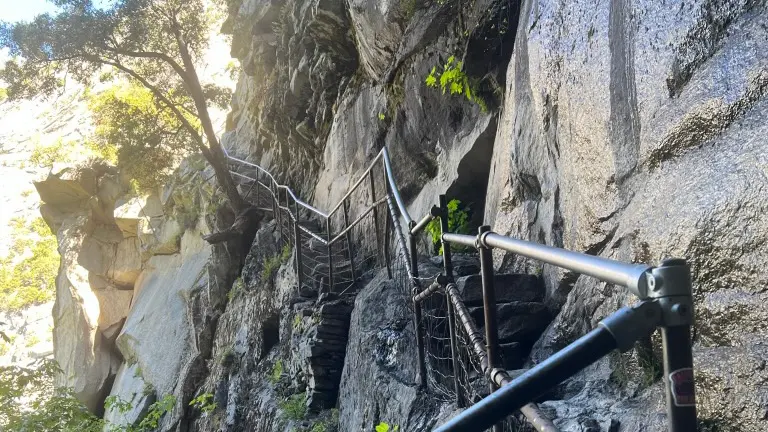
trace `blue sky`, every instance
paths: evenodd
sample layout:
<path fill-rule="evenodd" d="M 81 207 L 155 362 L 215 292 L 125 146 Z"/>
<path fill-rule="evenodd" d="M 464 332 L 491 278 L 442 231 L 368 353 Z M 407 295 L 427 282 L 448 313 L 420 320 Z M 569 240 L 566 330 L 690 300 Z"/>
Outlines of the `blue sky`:
<path fill-rule="evenodd" d="M 46 0 L 0 0 L 0 21 L 12 22 L 16 22 L 21 20 L 25 21 L 29 21 L 39 14 L 50 12 L 54 12 L 57 10 L 56 6 Z M 113 4 L 115 0 L 95 0 L 94 3 L 97 7 L 103 7 Z"/>
<path fill-rule="evenodd" d="M 0 0 L 0 21 L 15 22 L 20 20 L 29 21 L 37 15 L 42 13 L 55 11 L 57 7 L 45 0 Z"/>

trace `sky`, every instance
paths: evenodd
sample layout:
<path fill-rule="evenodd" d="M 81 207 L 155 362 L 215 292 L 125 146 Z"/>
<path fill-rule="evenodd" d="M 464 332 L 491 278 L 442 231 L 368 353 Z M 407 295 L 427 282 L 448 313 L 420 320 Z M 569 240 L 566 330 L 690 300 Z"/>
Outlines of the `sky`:
<path fill-rule="evenodd" d="M 13 22 L 22 20 L 29 21 L 37 15 L 47 12 L 54 12 L 56 9 L 55 5 L 45 0 L 0 0 L 0 21 Z"/>
<path fill-rule="evenodd" d="M 48 0 L 0 0 L 0 21 L 12 22 L 23 21 L 30 21 L 37 15 L 48 12 L 55 12 L 58 8 Z M 94 3 L 97 7 L 101 7 L 112 4 L 114 0 L 95 0 Z"/>

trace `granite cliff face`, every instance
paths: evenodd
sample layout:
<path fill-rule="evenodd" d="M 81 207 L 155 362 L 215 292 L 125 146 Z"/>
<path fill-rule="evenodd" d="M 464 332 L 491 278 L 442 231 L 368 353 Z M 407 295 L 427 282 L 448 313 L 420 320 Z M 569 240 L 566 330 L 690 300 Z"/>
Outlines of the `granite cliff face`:
<path fill-rule="evenodd" d="M 423 215 L 442 192 L 470 206 L 472 225 L 490 224 L 496 232 L 582 252 L 631 261 L 656 263 L 666 256 L 687 256 L 693 268 L 697 311 L 695 356 L 702 430 L 762 431 L 768 427 L 765 314 L 768 219 L 764 197 L 768 179 L 766 131 L 768 62 L 765 1 L 692 1 L 682 4 L 651 1 L 476 1 L 232 0 L 223 31 L 233 35 L 232 53 L 243 65 L 223 141 L 233 154 L 264 166 L 323 210 L 333 207 L 383 145 L 389 148 L 398 182 L 413 215 Z M 135 401 L 134 419 L 153 398 L 172 392 L 179 401 L 164 425 L 167 430 L 286 431 L 325 427 L 345 431 L 368 430 L 383 421 L 409 431 L 430 430 L 453 411 L 453 407 L 417 389 L 414 334 L 405 298 L 398 298 L 384 274 L 370 274 L 356 299 L 302 297 L 291 259 L 282 253 L 273 222 L 264 222 L 249 251 L 203 245 L 198 236 L 230 221 L 201 170 L 188 165 L 167 192 L 138 205 L 151 216 L 104 217 L 94 209 L 114 209 L 114 201 L 91 191 L 81 197 L 96 206 L 68 212 L 58 225 L 61 244 L 74 247 L 60 273 L 60 311 L 81 287 L 88 292 L 56 332 L 77 331 L 78 348 L 99 354 L 82 361 L 73 358 L 74 385 L 95 398 L 108 392 Z M 657 343 L 654 337 L 629 354 L 610 356 L 556 389 L 541 406 L 564 431 L 659 431 L 665 429 Z M 554 318 L 534 345 L 527 362 L 536 363 L 594 327 L 597 321 L 633 299 L 616 288 L 511 255 L 496 254 L 498 270 L 541 275 L 547 315 Z M 461 59 L 486 107 L 426 86 L 425 77 L 452 54 Z M 128 308 L 114 307 L 103 321 L 89 316 L 83 303 L 99 293 L 130 296 Z M 218 408 L 205 414 L 187 406 L 192 396 L 211 392 Z M 87 244 L 124 253 L 98 265 L 87 260 Z"/>

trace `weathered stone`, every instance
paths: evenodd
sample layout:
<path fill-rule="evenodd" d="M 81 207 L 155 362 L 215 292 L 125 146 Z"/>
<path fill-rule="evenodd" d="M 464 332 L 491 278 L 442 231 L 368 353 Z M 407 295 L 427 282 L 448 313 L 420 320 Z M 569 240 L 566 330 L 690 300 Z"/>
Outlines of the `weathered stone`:
<path fill-rule="evenodd" d="M 129 313 L 133 292 L 132 290 L 119 290 L 111 286 L 106 288 L 93 291 L 99 303 L 98 328 L 107 339 L 114 339 L 120 329 L 120 326 Z"/>
<path fill-rule="evenodd" d="M 77 262 L 78 251 L 82 246 L 86 235 L 87 216 L 69 218 L 63 223 L 59 232 L 59 251 L 62 258 L 56 282 L 56 299 L 53 310 L 54 326 L 53 337 L 55 358 L 63 372 L 56 377 L 56 385 L 72 388 L 76 397 L 80 400 L 93 412 L 97 413 L 101 411 L 104 398 L 108 393 L 111 382 L 120 364 L 120 359 L 114 354 L 111 346 L 98 330 L 100 322 L 100 305 L 99 298 L 91 288 L 88 278 L 89 272 Z"/>
<path fill-rule="evenodd" d="M 765 65 L 768 54 L 756 48 L 766 36 L 764 6 L 742 1 L 696 1 L 681 9 L 676 5 L 647 2 L 571 2 L 566 6 L 547 0 L 524 1 L 513 59 L 508 69 L 505 105 L 500 119 L 487 197 L 486 220 L 501 234 L 626 261 L 654 264 L 666 256 L 686 257 L 691 262 L 696 296 L 697 335 L 695 361 L 702 370 L 700 392 L 707 395 L 698 412 L 708 428 L 754 431 L 766 429 L 760 386 L 734 391 L 732 377 L 725 372 L 755 370 L 754 356 L 744 353 L 752 343 L 743 335 L 765 333 L 756 323 L 763 320 L 765 272 L 760 271 L 768 251 L 765 247 L 766 210 L 762 196 L 768 184 L 765 174 L 766 134 Z M 562 401 L 552 403 L 564 429 L 590 426 L 605 430 L 617 421 L 625 431 L 661 430 L 664 426 L 661 383 L 629 398 L 622 390 L 636 388 L 642 374 L 631 374 L 621 384 L 610 380 L 616 365 L 602 361 L 597 367 L 577 376 Z M 601 318 L 634 300 L 618 289 L 497 251 L 495 264 L 517 272 L 542 271 L 548 296 L 561 311 L 533 349 L 533 361 L 540 361 L 593 328 Z M 757 403 L 746 403 L 741 394 L 757 395 Z"/>
<path fill-rule="evenodd" d="M 120 367 L 111 390 L 111 395 L 119 398 L 119 401 L 129 403 L 127 411 L 122 412 L 116 407 L 111 409 L 107 409 L 104 415 L 104 419 L 110 427 L 116 427 L 134 425 L 143 418 L 146 414 L 150 405 L 155 402 L 157 397 L 155 390 L 149 382 L 145 381 L 142 375 L 142 370 L 137 363 L 129 364 L 124 363 Z"/>
<path fill-rule="evenodd" d="M 517 274 L 496 274 L 494 277 L 494 290 L 495 298 L 497 303 L 517 302 L 541 302 L 544 298 L 544 289 L 539 278 L 533 275 Z M 476 306 L 483 304 L 483 297 L 482 278 L 479 274 L 457 278 L 456 284 L 462 299 L 467 305 Z"/>
<path fill-rule="evenodd" d="M 187 312 L 189 307 L 188 301 L 195 290 L 204 288 L 207 282 L 206 268 L 211 255 L 211 247 L 200 238 L 193 230 L 182 237 L 181 254 L 153 257 L 147 262 L 147 266 L 137 281 L 131 313 L 117 339 L 117 345 L 126 361 L 138 363 L 141 368 L 143 378 L 154 386 L 158 394 L 164 395 L 173 393 L 183 365 L 193 353 L 195 342 L 191 333 L 192 324 Z"/>
<path fill-rule="evenodd" d="M 391 1 L 369 2 L 362 0 L 350 0 L 349 5 L 350 16 L 353 24 L 361 61 L 370 79 L 377 81 L 381 81 L 385 75 L 386 70 L 394 59 L 394 54 L 400 43 L 403 31 L 406 12 L 407 7 L 416 8 L 415 2 L 408 7 L 406 2 Z"/>
<path fill-rule="evenodd" d="M 432 430 L 440 407 L 417 390 L 418 368 L 416 361 L 416 348 L 411 325 L 402 326 L 403 322 L 412 322 L 407 306 L 407 298 L 399 294 L 395 285 L 383 270 L 357 296 L 350 323 L 349 347 L 344 366 L 339 395 L 340 430 L 357 430 L 367 428 L 378 419 L 396 419 L 401 430 L 416 431 Z M 375 353 L 373 361 L 370 356 Z"/>
<path fill-rule="evenodd" d="M 41 200 L 46 203 L 59 207 L 67 206 L 67 209 L 75 209 L 79 207 L 83 201 L 88 200 L 96 192 L 95 185 L 83 184 L 85 180 L 76 175 L 72 168 L 65 171 L 50 175 L 43 181 L 34 183 Z"/>

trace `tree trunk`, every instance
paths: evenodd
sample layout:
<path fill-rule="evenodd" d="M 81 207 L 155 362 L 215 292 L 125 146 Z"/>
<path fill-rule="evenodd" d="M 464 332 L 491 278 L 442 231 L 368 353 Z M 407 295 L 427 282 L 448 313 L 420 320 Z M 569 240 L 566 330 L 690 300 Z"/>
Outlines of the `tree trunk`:
<path fill-rule="evenodd" d="M 240 213 L 249 206 L 239 193 L 227 166 L 226 156 L 216 135 L 211 121 L 206 102 L 193 61 L 185 43 L 180 34 L 176 32 L 176 36 L 187 77 L 182 77 L 187 84 L 191 96 L 195 104 L 202 127 L 208 141 L 210 153 L 204 155 L 213 168 L 218 182 L 222 187 L 235 213 Z"/>

